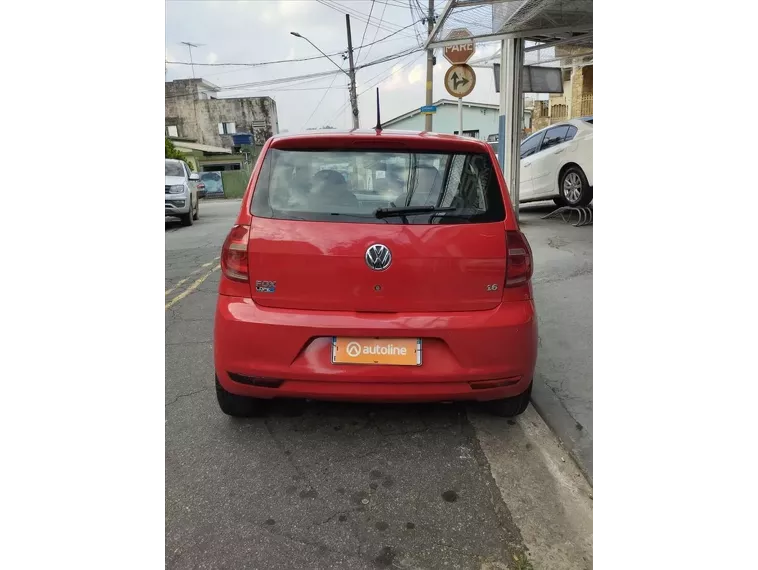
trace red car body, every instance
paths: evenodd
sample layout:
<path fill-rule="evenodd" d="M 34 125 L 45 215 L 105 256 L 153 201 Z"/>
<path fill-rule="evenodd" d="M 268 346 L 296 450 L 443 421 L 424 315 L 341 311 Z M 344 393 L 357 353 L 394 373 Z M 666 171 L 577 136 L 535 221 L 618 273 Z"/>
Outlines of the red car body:
<path fill-rule="evenodd" d="M 280 397 L 353 401 L 408 402 L 465 400 L 488 401 L 529 394 L 537 355 L 537 325 L 531 285 L 531 251 L 518 225 L 496 157 L 487 143 L 467 138 L 429 133 L 371 131 L 276 136 L 267 141 L 253 172 L 235 224 L 222 250 L 222 271 L 214 329 L 214 354 L 218 396 L 267 399 Z M 266 154 L 276 149 L 301 150 L 338 149 L 452 153 L 461 152 L 488 155 L 504 203 L 504 220 L 493 223 L 442 224 L 372 223 L 343 223 L 257 217 L 251 214 L 253 197 Z M 369 339 L 420 339 L 419 363 L 415 366 L 335 363 L 333 352 L 334 337 Z M 385 244 L 391 251 L 391 263 L 385 271 L 373 271 L 367 264 L 367 250 L 374 244 Z M 266 288 L 274 282 L 275 293 Z"/>

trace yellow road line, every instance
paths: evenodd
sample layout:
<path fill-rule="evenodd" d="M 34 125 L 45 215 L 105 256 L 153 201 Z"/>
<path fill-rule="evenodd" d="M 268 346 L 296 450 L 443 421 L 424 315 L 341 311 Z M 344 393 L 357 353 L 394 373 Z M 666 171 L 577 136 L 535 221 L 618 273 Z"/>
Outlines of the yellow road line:
<path fill-rule="evenodd" d="M 167 296 L 171 293 L 177 289 L 189 279 L 193 275 L 199 272 L 203 269 L 212 265 L 213 261 L 206 263 L 201 266 L 190 273 L 189 276 L 177 282 L 175 286 L 165 291 L 165 295 Z M 220 259 L 220 256 L 214 258 L 214 261 Z"/>
<path fill-rule="evenodd" d="M 191 293 L 194 290 L 198 287 L 214 272 L 220 269 L 220 263 L 213 268 L 213 269 L 196 280 L 186 289 L 181 293 L 175 297 L 165 305 L 165 309 L 168 309 Z"/>
<path fill-rule="evenodd" d="M 189 277 L 181 280 L 173 287 L 165 291 L 165 295 L 167 296 L 174 291 L 190 278 Z"/>

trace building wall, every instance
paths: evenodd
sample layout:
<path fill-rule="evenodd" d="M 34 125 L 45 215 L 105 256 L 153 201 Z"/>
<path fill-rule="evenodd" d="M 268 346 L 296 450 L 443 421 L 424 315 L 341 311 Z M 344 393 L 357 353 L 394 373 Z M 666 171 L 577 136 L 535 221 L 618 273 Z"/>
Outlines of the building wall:
<path fill-rule="evenodd" d="M 244 156 L 240 154 L 224 154 L 222 155 L 206 155 L 198 159 L 198 166 L 201 171 L 210 171 L 215 169 L 207 167 L 213 165 L 238 164 L 242 168 L 244 165 Z"/>
<path fill-rule="evenodd" d="M 222 122 L 233 122 L 237 133 L 248 132 L 253 134 L 255 145 L 260 146 L 270 137 L 278 133 L 278 117 L 275 101 L 269 97 L 205 99 L 206 96 L 214 96 L 199 88 L 200 80 L 183 80 L 165 83 L 165 126 L 176 125 L 179 138 L 193 139 L 202 144 L 228 148 L 232 148 L 232 135 L 219 135 L 218 124 Z"/>
<path fill-rule="evenodd" d="M 190 168 L 194 172 L 199 172 L 199 159 L 201 161 L 202 153 L 197 151 L 193 152 L 181 151 L 184 155 L 184 157 Z"/>
<path fill-rule="evenodd" d="M 479 130 L 478 139 L 487 140 L 488 135 L 498 134 L 498 110 L 473 107 L 467 107 L 464 101 L 463 110 L 463 131 Z M 458 110 L 456 104 L 446 104 L 437 106 L 437 111 L 433 117 L 433 132 L 452 134 L 458 129 Z M 384 126 L 389 129 L 423 131 L 425 126 L 425 115 L 419 114 Z"/>
<path fill-rule="evenodd" d="M 547 103 L 541 102 L 535 103 L 535 112 L 533 116 L 533 132 L 539 130 L 552 124 L 574 118 L 590 115 L 593 113 L 593 66 L 575 67 L 565 71 L 571 77 L 564 80 L 564 94 L 551 94 Z"/>
<path fill-rule="evenodd" d="M 576 69 L 573 75 L 572 96 L 572 104 L 571 113 L 572 117 L 579 117 L 593 114 L 593 66 L 584 66 Z"/>

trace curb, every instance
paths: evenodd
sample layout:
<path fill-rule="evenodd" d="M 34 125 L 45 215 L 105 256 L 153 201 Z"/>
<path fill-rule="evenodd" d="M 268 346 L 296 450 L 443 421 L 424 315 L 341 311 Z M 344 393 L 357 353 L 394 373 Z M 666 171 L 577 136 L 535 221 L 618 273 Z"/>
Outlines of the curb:
<path fill-rule="evenodd" d="M 578 429 L 578 424 L 570 415 L 551 388 L 545 383 L 538 373 L 535 373 L 531 397 L 532 405 L 548 426 L 556 435 L 587 480 L 590 486 L 593 486 L 593 478 L 592 474 L 593 462 L 592 436 L 583 429 Z"/>

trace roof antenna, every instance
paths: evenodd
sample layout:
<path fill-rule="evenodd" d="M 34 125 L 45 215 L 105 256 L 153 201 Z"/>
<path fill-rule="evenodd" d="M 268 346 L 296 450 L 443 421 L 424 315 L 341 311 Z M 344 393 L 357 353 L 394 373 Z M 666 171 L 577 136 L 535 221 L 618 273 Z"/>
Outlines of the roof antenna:
<path fill-rule="evenodd" d="M 379 93 L 379 89 L 377 86 L 376 93 L 376 101 L 377 123 L 375 127 L 376 131 L 380 131 L 382 130 L 382 126 L 380 116 L 380 104 Z"/>

